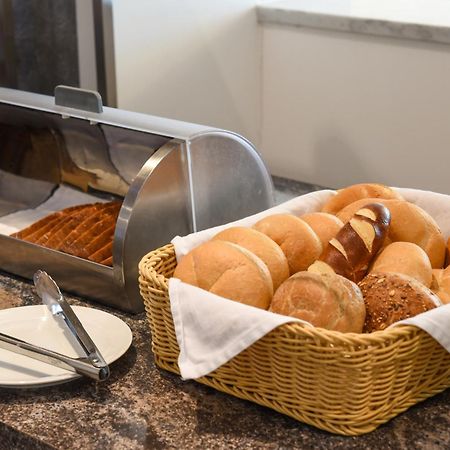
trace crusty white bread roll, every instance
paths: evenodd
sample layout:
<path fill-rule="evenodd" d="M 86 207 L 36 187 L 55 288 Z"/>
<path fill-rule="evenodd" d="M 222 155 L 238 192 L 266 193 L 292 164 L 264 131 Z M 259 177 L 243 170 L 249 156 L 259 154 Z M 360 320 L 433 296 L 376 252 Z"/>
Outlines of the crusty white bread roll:
<path fill-rule="evenodd" d="M 448 266 L 444 269 L 433 269 L 432 274 L 431 290 L 441 299 L 442 303 L 446 304 L 450 303 L 450 266 Z"/>
<path fill-rule="evenodd" d="M 281 285 L 275 293 L 269 310 L 279 314 L 295 317 L 309 322 L 315 326 L 337 331 L 361 333 L 365 318 L 365 308 L 363 298 L 360 290 L 356 284 L 345 278 L 335 274 L 329 274 L 319 275 L 303 271 L 293 275 Z"/>
<path fill-rule="evenodd" d="M 335 238 L 331 239 L 329 243 L 318 260 L 309 267 L 308 271 L 314 273 L 329 273 L 332 271 L 354 282 L 358 282 L 366 275 L 370 263 L 381 247 L 387 234 L 390 221 L 390 214 L 388 209 L 380 203 L 371 203 L 360 209 L 350 219 L 341 229 L 338 233 Z"/>
<path fill-rule="evenodd" d="M 287 258 L 291 274 L 304 270 L 314 261 L 318 258 L 322 251 L 322 245 L 320 239 L 308 224 L 294 215 L 288 214 L 274 214 L 266 217 L 257 222 L 253 228 L 265 234 L 279 245 Z"/>
<path fill-rule="evenodd" d="M 344 188 L 337 191 L 336 195 L 331 198 L 325 204 L 322 208 L 322 211 L 327 213 L 336 214 L 346 206 L 360 199 L 367 198 L 376 199 L 380 198 L 389 199 L 402 199 L 403 197 L 398 193 L 389 187 L 382 184 L 374 183 L 362 183 L 360 184 L 355 184 Z"/>
<path fill-rule="evenodd" d="M 224 297 L 249 305 L 265 309 L 269 307 L 273 293 L 272 278 L 266 265 L 254 254 L 242 247 L 230 242 L 216 240 L 207 242 L 193 249 L 178 263 L 173 276 L 185 282 Z"/>
<path fill-rule="evenodd" d="M 446 247 L 446 251 L 445 266 L 446 267 L 450 265 L 450 236 L 447 241 Z"/>
<path fill-rule="evenodd" d="M 409 318 L 439 306 L 442 304 L 439 298 L 430 290 L 421 283 L 409 276 L 397 273 L 378 273 L 372 272 L 365 277 L 358 285 L 362 292 L 366 308 L 366 317 L 364 327 L 364 332 L 371 332 L 385 329 L 392 324 L 398 321 Z"/>
<path fill-rule="evenodd" d="M 289 265 L 286 257 L 278 244 L 266 235 L 252 228 L 240 227 L 230 227 L 220 232 L 211 239 L 216 240 L 221 240 L 231 242 L 241 246 L 252 252 L 262 260 L 267 266 L 272 277 L 273 285 L 275 291 L 281 283 L 289 277 Z"/>
<path fill-rule="evenodd" d="M 343 226 L 344 225 L 341 220 L 334 215 L 328 213 L 320 212 L 314 212 L 300 216 L 300 219 L 304 220 L 313 230 L 317 235 L 321 241 L 323 250 L 327 246 L 329 241 L 336 236 L 336 235 Z"/>
<path fill-rule="evenodd" d="M 403 200 L 395 200 L 377 199 L 376 201 L 383 204 L 390 210 L 391 216 L 391 223 L 389 229 L 388 237 L 391 242 L 402 241 L 415 243 L 421 247 L 427 254 L 433 268 L 442 268 L 444 264 L 445 252 L 445 239 L 436 222 L 428 213 L 418 206 Z M 368 203 L 374 201 L 374 199 L 363 199 L 350 204 L 336 215 L 345 223 L 359 209 Z"/>
<path fill-rule="evenodd" d="M 430 261 L 427 254 L 422 248 L 415 244 L 410 242 L 399 242 L 392 243 L 383 249 L 376 257 L 369 271 L 369 272 L 395 272 L 410 276 L 422 283 L 429 288 L 432 281 L 432 269 Z"/>

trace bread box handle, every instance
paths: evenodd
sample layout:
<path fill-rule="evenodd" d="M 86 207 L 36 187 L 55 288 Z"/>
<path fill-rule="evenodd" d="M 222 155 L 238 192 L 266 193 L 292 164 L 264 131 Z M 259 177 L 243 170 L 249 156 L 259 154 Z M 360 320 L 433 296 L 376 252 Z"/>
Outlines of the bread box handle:
<path fill-rule="evenodd" d="M 58 85 L 54 89 L 55 105 L 97 113 L 103 113 L 103 108 L 102 99 L 99 93 L 95 91 L 82 89 L 68 86 Z"/>

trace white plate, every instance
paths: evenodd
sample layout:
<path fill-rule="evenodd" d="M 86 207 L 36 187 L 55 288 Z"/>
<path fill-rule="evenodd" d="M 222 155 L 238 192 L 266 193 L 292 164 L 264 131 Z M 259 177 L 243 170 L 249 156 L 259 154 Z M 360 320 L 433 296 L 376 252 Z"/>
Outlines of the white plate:
<path fill-rule="evenodd" d="M 52 316 L 45 305 L 36 305 L 0 310 L 0 332 L 53 351 L 72 357 L 84 356 L 83 352 L 66 327 Z M 80 378 L 79 374 L 64 370 L 27 357 L 0 348 L 0 387 L 14 388 L 41 387 L 58 384 Z M 132 340 L 132 333 L 127 324 L 117 317 L 97 309 L 77 306 L 73 306 L 73 310 L 100 351 L 108 364 L 112 363 L 125 353 L 131 344 Z"/>

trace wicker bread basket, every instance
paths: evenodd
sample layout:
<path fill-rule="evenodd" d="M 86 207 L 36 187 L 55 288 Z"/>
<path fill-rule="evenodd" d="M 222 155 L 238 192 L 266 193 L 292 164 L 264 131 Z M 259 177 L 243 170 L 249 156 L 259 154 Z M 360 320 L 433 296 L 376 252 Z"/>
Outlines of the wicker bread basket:
<path fill-rule="evenodd" d="M 450 387 L 450 354 L 424 331 L 412 326 L 405 326 L 368 334 L 340 333 L 312 327 L 304 327 L 300 324 L 285 324 L 275 329 L 212 373 L 196 380 L 216 389 L 271 408 L 301 421 L 334 433 L 346 435 L 360 435 L 371 431 L 416 403 Z M 146 254 L 140 263 L 140 290 L 143 298 L 152 335 L 152 348 L 157 366 L 179 374 L 177 362 L 179 351 L 172 318 L 168 290 L 168 278 L 172 276 L 176 263 L 174 247 L 170 244 Z"/>

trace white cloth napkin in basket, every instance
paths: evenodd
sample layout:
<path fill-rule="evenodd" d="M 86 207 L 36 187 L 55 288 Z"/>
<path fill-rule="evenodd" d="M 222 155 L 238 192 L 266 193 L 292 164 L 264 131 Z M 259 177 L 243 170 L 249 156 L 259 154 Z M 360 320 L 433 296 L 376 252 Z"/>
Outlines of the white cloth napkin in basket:
<path fill-rule="evenodd" d="M 178 362 L 182 379 L 194 379 L 206 375 L 221 366 L 276 327 L 289 322 L 299 322 L 307 326 L 312 325 L 291 317 L 276 314 L 226 299 L 172 278 L 169 282 L 169 294 L 176 335 L 180 350 Z M 263 217 L 278 213 L 291 213 L 299 216 L 306 213 L 320 210 L 325 201 L 333 195 L 335 191 L 323 190 L 295 198 L 273 208 L 238 221 L 182 237 L 176 237 L 172 240 L 178 261 L 192 249 L 211 238 L 221 230 L 233 226 L 251 226 Z M 450 196 L 412 189 L 398 189 L 405 199 L 420 206 L 433 216 L 446 237 L 450 235 Z M 409 324 L 422 328 L 450 352 L 450 305 L 446 305 L 393 325 Z"/>

